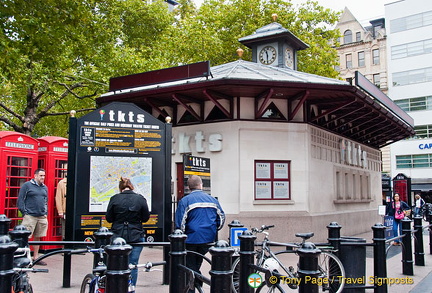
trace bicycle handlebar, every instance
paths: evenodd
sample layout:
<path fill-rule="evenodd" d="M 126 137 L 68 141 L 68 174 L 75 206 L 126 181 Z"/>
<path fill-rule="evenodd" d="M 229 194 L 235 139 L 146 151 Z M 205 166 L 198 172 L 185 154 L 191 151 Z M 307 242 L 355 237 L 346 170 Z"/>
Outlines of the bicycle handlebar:
<path fill-rule="evenodd" d="M 270 230 L 268 229 L 273 228 L 276 226 L 274 225 L 262 225 L 260 229 L 256 228 L 251 228 L 251 231 L 254 233 L 261 233 L 266 230 Z"/>
<path fill-rule="evenodd" d="M 161 261 L 163 262 L 148 262 L 144 264 L 139 264 L 133 265 L 135 264 L 129 264 L 129 268 L 132 269 L 144 267 L 145 269 L 145 271 L 149 271 L 152 267 L 162 265 L 166 265 L 166 261 Z"/>
<path fill-rule="evenodd" d="M 34 273 L 39 272 L 48 273 L 49 271 L 49 269 L 35 268 L 14 268 L 12 269 L 16 272 L 32 272 Z"/>

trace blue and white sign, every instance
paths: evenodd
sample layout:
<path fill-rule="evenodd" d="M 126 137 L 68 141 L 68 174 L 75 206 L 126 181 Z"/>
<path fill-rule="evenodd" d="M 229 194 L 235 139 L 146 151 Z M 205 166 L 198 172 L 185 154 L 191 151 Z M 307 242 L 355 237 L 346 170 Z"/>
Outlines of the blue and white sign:
<path fill-rule="evenodd" d="M 230 239 L 230 245 L 233 247 L 240 246 L 240 241 L 238 237 L 240 235 L 245 231 L 247 230 L 247 228 L 241 227 L 237 227 L 235 228 L 231 228 Z"/>

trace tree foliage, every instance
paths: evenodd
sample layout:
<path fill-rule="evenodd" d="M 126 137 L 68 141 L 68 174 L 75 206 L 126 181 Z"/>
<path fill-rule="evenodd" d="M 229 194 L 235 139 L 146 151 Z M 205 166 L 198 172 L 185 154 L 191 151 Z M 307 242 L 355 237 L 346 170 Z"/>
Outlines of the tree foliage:
<path fill-rule="evenodd" d="M 0 50 L 2 57 L 0 61 L 0 108 L 2 109 L 0 119 L 8 128 L 25 134 L 42 135 L 65 135 L 67 127 L 65 115 L 71 110 L 84 111 L 95 107 L 94 98 L 107 90 L 107 82 L 110 77 L 148 70 L 156 67 L 149 57 L 152 44 L 173 22 L 173 17 L 162 1 L 152 4 L 139 0 L 120 1 L 116 0 L 36 0 L 28 1 L 4 0 L 0 5 L 0 19 L 1 23 Z"/>
<path fill-rule="evenodd" d="M 69 110 L 76 110 L 83 113 L 95 107 L 94 99 L 108 90 L 108 78 L 207 60 L 216 65 L 237 60 L 236 48 L 241 47 L 245 50 L 244 59 L 250 60 L 251 52 L 238 42 L 238 38 L 251 34 L 258 28 L 270 23 L 272 13 L 278 13 L 278 21 L 311 47 L 299 54 L 299 70 L 331 77 L 338 76 L 333 68 L 337 61 L 336 51 L 330 47 L 329 42 L 337 37 L 337 33 L 330 28 L 337 20 L 338 14 L 320 6 L 315 2 L 308 2 L 296 9 L 288 0 L 258 0 L 254 1 L 234 0 L 207 0 L 198 9 L 191 0 L 178 0 L 180 4 L 174 12 L 169 12 L 163 0 L 151 2 L 139 0 L 35 0 L 29 1 L 3 0 L 0 6 L 0 113 L 0 128 L 12 130 L 35 136 L 52 135 L 66 136 Z"/>

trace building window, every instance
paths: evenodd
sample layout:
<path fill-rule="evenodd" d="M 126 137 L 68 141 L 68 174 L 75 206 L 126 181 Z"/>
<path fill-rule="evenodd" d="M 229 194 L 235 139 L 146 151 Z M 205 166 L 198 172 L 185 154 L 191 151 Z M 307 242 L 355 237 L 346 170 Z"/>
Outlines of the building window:
<path fill-rule="evenodd" d="M 419 125 L 414 127 L 416 133 L 415 137 L 418 138 L 432 138 L 432 125 Z"/>
<path fill-rule="evenodd" d="M 376 65 L 380 64 L 380 58 L 379 49 L 374 49 L 373 51 L 372 49 L 373 60 L 373 64 Z"/>
<path fill-rule="evenodd" d="M 364 67 L 365 65 L 365 55 L 364 51 L 360 51 L 362 52 L 358 52 L 358 66 L 360 67 Z"/>
<path fill-rule="evenodd" d="M 405 168 L 428 168 L 432 167 L 432 154 L 422 154 L 420 155 L 406 155 L 396 156 L 396 168 L 400 169 Z"/>
<path fill-rule="evenodd" d="M 352 68 L 352 56 L 351 54 L 347 54 L 346 57 L 346 68 Z"/>
<path fill-rule="evenodd" d="M 393 86 L 399 86 L 413 84 L 428 82 L 432 81 L 432 67 L 428 67 L 430 68 L 423 68 L 412 70 L 402 72 L 398 72 L 393 74 Z"/>
<path fill-rule="evenodd" d="M 407 112 L 412 111 L 428 110 L 432 110 L 432 96 L 428 96 L 424 97 L 419 97 L 407 99 L 397 100 L 395 100 L 395 103 L 402 109 Z"/>
<path fill-rule="evenodd" d="M 394 59 L 399 59 L 407 57 L 415 56 L 419 55 L 428 54 L 432 52 L 432 39 L 429 39 L 425 40 L 394 46 L 391 49 L 391 57 L 394 61 Z"/>
<path fill-rule="evenodd" d="M 291 200 L 290 187 L 290 161 L 269 161 L 255 160 L 255 200 Z"/>
<path fill-rule="evenodd" d="M 379 89 L 380 87 L 380 74 L 373 74 L 373 82 Z"/>
<path fill-rule="evenodd" d="M 356 42 L 360 42 L 361 40 L 361 32 L 356 32 Z"/>
<path fill-rule="evenodd" d="M 417 28 L 425 26 L 432 25 L 432 11 L 428 11 L 426 12 L 425 12 L 396 19 L 390 21 L 391 33 L 394 33 L 403 31 Z"/>
<path fill-rule="evenodd" d="M 352 43 L 352 31 L 350 30 L 346 30 L 344 33 L 344 44 L 347 44 Z"/>

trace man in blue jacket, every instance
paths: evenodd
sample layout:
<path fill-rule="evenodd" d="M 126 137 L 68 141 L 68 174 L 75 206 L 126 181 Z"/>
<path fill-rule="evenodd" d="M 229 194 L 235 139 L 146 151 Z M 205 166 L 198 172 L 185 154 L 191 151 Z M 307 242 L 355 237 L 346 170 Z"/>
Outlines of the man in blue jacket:
<path fill-rule="evenodd" d="M 225 215 L 218 201 L 213 197 L 202 191 L 203 185 L 201 178 L 197 175 L 193 175 L 189 178 L 187 183 L 191 193 L 184 197 L 179 201 L 177 210 L 175 214 L 175 223 L 176 229 L 180 229 L 187 235 L 186 244 L 186 249 L 204 255 L 209 251 L 209 244 L 216 240 L 217 231 L 223 227 L 225 219 Z M 203 261 L 202 257 L 192 253 L 188 253 L 186 257 L 186 265 L 191 269 L 200 273 L 200 268 Z"/>
<path fill-rule="evenodd" d="M 46 185 L 44 184 L 45 176 L 45 170 L 40 168 L 34 172 L 34 178 L 26 182 L 21 186 L 18 197 L 18 208 L 23 215 L 22 225 L 26 226 L 31 231 L 35 241 L 40 241 L 40 237 L 46 236 L 48 223 L 47 216 L 47 209 L 48 193 Z M 39 245 L 34 245 L 33 256 L 36 260 L 39 256 Z M 47 265 L 43 260 L 36 263 L 42 265 Z"/>

